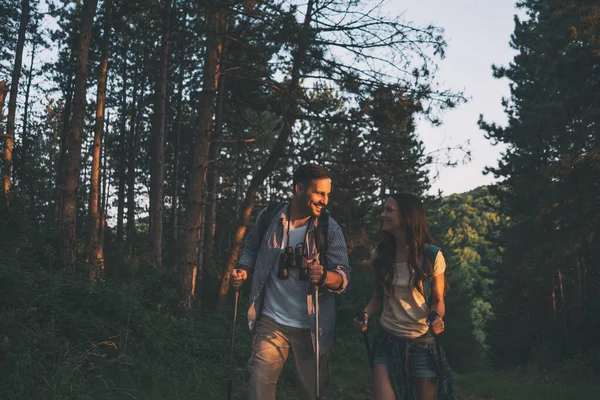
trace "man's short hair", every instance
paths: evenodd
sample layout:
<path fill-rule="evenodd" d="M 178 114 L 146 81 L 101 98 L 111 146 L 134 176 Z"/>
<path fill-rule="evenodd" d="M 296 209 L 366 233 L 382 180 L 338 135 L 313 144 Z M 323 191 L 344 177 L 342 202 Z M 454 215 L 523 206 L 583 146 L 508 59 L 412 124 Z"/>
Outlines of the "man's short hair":
<path fill-rule="evenodd" d="M 331 179 L 329 172 L 325 167 L 313 163 L 309 163 L 301 166 L 296 169 L 293 175 L 293 187 L 295 191 L 296 184 L 301 183 L 305 188 L 309 182 L 313 180 L 327 179 Z"/>

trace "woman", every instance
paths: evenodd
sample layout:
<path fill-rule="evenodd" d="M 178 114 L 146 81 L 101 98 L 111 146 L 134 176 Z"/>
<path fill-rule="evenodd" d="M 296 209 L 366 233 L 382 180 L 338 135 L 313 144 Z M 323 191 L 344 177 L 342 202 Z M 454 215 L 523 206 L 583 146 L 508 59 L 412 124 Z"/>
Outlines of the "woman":
<path fill-rule="evenodd" d="M 426 221 L 423 203 L 413 194 L 401 193 L 387 199 L 380 217 L 383 237 L 373 254 L 374 280 L 375 287 L 372 297 L 362 312 L 362 318 L 354 318 L 354 326 L 363 333 L 367 330 L 369 316 L 376 314 L 383 308 L 376 331 L 373 347 L 373 376 L 374 392 L 376 400 L 434 400 L 438 392 L 438 400 L 454 399 L 452 388 L 453 376 L 436 342 L 435 336 L 443 333 L 445 309 L 444 296 L 446 287 L 445 272 L 446 266 L 444 258 L 438 247 L 434 246 Z"/>

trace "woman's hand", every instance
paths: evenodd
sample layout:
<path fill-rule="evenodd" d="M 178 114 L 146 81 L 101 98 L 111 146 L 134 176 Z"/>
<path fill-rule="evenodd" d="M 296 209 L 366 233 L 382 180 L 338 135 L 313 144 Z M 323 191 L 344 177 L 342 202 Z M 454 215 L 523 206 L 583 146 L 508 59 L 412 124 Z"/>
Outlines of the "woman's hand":
<path fill-rule="evenodd" d="M 358 316 L 354 318 L 353 323 L 353 325 L 357 330 L 361 332 L 365 332 L 368 328 L 368 314 L 364 311 L 358 314 Z"/>
<path fill-rule="evenodd" d="M 436 318 L 429 322 L 429 324 L 431 328 L 435 335 L 438 335 L 445 331 L 445 325 L 443 319 L 438 315 Z"/>

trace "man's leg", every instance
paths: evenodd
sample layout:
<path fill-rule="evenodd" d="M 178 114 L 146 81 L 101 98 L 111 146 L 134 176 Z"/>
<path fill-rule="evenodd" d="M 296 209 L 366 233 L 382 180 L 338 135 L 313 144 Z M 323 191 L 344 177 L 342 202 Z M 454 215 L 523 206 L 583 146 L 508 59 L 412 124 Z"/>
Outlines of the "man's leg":
<path fill-rule="evenodd" d="M 298 396 L 303 400 L 314 400 L 315 396 L 314 390 L 315 386 L 315 355 L 310 331 L 302 329 L 290 328 L 290 335 L 289 335 L 292 354 L 294 361 L 294 365 L 297 381 L 296 383 Z M 329 357 L 329 352 L 320 356 L 320 395 L 323 396 L 329 382 L 330 376 Z"/>
<path fill-rule="evenodd" d="M 275 400 L 276 394 L 276 388 L 278 379 L 289 353 L 290 345 L 285 328 L 266 316 L 262 316 L 257 323 L 256 330 L 253 341 L 253 349 L 251 357 L 249 361 L 250 381 L 250 387 L 249 400 Z"/>

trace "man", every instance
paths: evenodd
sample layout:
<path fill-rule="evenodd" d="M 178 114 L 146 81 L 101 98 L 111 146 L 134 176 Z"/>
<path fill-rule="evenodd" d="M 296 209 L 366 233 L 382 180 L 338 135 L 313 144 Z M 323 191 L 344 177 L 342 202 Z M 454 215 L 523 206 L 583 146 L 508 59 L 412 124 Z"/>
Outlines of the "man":
<path fill-rule="evenodd" d="M 299 396 L 303 399 L 314 399 L 315 375 L 315 362 L 314 341 L 315 333 L 314 286 L 319 286 L 319 298 L 320 392 L 325 391 L 329 378 L 328 354 L 335 341 L 335 294 L 340 294 L 346 289 L 350 276 L 350 269 L 344 236 L 338 224 L 330 216 L 327 225 L 326 255 L 319 253 L 318 244 L 323 241 L 316 237 L 321 228 L 317 229 L 320 216 L 328 202 L 331 186 L 330 176 L 326 168 L 313 164 L 307 164 L 298 168 L 293 174 L 293 195 L 290 203 L 280 205 L 267 216 L 267 209 L 262 210 L 246 239 L 238 270 L 233 271 L 231 277 L 232 285 L 237 287 L 246 280 L 250 271 L 254 273 L 248 315 L 249 326 L 254 335 L 252 354 L 249 361 L 250 377 L 250 400 L 275 400 L 277 380 L 290 352 L 293 356 Z M 285 249 L 291 246 L 294 250 L 301 245 L 308 262 L 308 280 L 301 280 L 300 268 L 289 268 L 287 275 L 281 271 L 285 265 Z"/>

